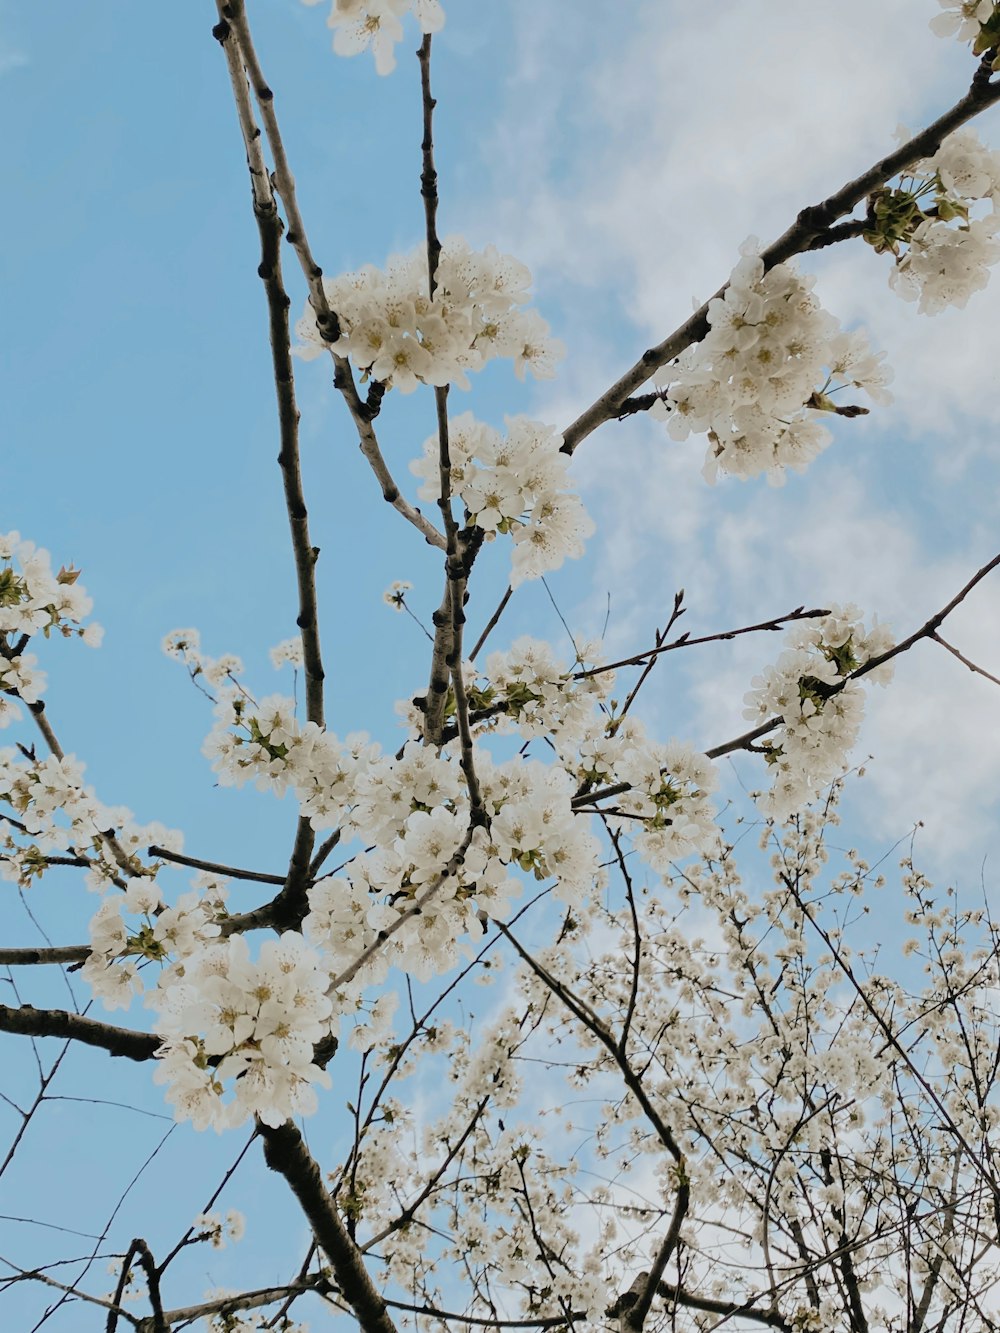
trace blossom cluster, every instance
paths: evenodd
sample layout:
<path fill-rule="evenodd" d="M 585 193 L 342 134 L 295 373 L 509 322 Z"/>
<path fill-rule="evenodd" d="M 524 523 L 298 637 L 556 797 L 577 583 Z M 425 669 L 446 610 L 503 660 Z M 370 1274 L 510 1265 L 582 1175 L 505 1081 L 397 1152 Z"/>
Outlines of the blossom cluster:
<path fill-rule="evenodd" d="M 376 845 L 353 859 L 342 877 L 320 880 L 309 893 L 310 913 L 303 924 L 304 934 L 329 958 L 335 975 L 369 954 L 357 984 L 380 982 L 394 965 L 423 980 L 448 969 L 459 960 L 462 937 L 481 938 L 483 917 L 503 919 L 522 884 L 512 871 L 523 870 L 539 880 L 554 879 L 554 895 L 569 904 L 586 896 L 598 878 L 598 844 L 573 812 L 574 782 L 562 768 L 519 759 L 497 765 L 483 749 L 474 755 L 488 826 L 475 828 L 470 838 L 468 802 L 461 785 L 461 772 L 453 754 L 438 756 L 412 741 L 397 761 L 388 759 L 364 773 L 353 818 Z M 415 904 L 420 914 L 406 913 Z"/>
<path fill-rule="evenodd" d="M 781 724 L 776 733 L 767 735 L 761 743 L 774 774 L 772 789 L 761 800 L 762 808 L 777 821 L 785 820 L 842 772 L 848 751 L 857 737 L 864 711 L 862 688 L 851 675 L 894 646 L 889 630 L 876 622 L 866 630 L 857 606 L 833 607 L 827 617 L 795 626 L 786 639 L 788 646 L 774 665 L 755 677 L 745 699 L 744 717 L 758 723 L 780 718 Z M 893 669 L 890 661 L 871 668 L 864 676 L 871 683 L 887 684 Z"/>
<path fill-rule="evenodd" d="M 291 665 L 294 669 L 302 668 L 304 659 L 304 653 L 301 635 L 297 635 L 282 641 L 270 649 L 269 656 L 273 667 L 278 671 L 284 665 Z"/>
<path fill-rule="evenodd" d="M 201 875 L 196 889 L 182 896 L 174 906 L 165 905 L 155 879 L 141 876 L 128 880 L 122 893 L 105 896 L 89 927 L 91 951 L 83 967 L 83 976 L 107 1009 L 128 1008 L 134 995 L 143 991 L 137 963 L 146 959 L 162 963 L 175 960 L 158 978 L 161 988 L 184 972 L 183 960 L 220 935 L 227 891 L 218 882 Z M 130 922 L 129 916 L 140 918 Z"/>
<path fill-rule="evenodd" d="M 583 542 L 595 529 L 577 494 L 567 492 L 569 457 L 561 452 L 562 438 L 550 427 L 522 416 L 506 418 L 506 436 L 467 413 L 448 421 L 450 490 L 463 502 L 471 523 L 485 531 L 489 539 L 502 532 L 513 537 L 511 587 L 559 567 L 567 556 L 577 558 L 583 554 Z M 420 498 L 431 501 L 441 496 L 440 447 L 436 434 L 425 441 L 423 457 L 411 463 L 411 471 L 421 479 Z"/>
<path fill-rule="evenodd" d="M 218 1249 L 225 1248 L 227 1238 L 238 1244 L 245 1232 L 245 1216 L 236 1209 L 228 1209 L 224 1219 L 219 1213 L 212 1211 L 199 1213 L 192 1222 L 193 1229 L 200 1233 L 200 1238 L 209 1240 L 213 1248 Z"/>
<path fill-rule="evenodd" d="M 374 57 L 377 71 L 381 76 L 391 73 L 396 67 L 394 47 L 403 37 L 402 18 L 411 11 L 424 34 L 438 32 L 444 25 L 445 17 L 440 0 L 335 0 L 327 23 L 334 31 L 333 49 L 340 56 L 354 56 L 370 48 Z M 308 5 L 318 4 L 320 0 L 303 0 Z"/>
<path fill-rule="evenodd" d="M 522 636 L 507 650 L 488 657 L 482 684 L 469 684 L 469 698 L 483 711 L 487 726 L 500 733 L 513 731 L 526 740 L 547 735 L 553 742 L 561 768 L 573 776 L 582 803 L 605 787 L 628 788 L 617 792 L 612 805 L 604 807 L 610 828 L 627 835 L 645 863 L 662 875 L 668 873 L 673 860 L 702 852 L 716 837 L 715 813 L 710 798 L 718 782 L 710 761 L 683 742 L 656 743 L 640 722 L 633 717 L 615 718 L 605 705 L 614 683 L 614 673 L 600 671 L 598 663 L 578 672 L 568 671 L 545 642 Z M 579 665 L 598 655 L 592 646 L 578 646 Z"/>
<path fill-rule="evenodd" d="M 21 538 L 19 533 L 0 534 L 0 635 L 31 636 L 39 632 L 47 637 L 55 630 L 65 637 L 78 636 L 91 646 L 99 646 L 103 632 L 98 624 L 82 625 L 92 609 L 92 600 L 79 580 L 79 570 L 64 566 L 53 574 L 50 553 Z"/>
<path fill-rule="evenodd" d="M 149 994 L 149 1002 L 157 1011 L 155 1029 L 162 1038 L 155 1081 L 168 1084 L 167 1098 L 179 1119 L 192 1119 L 196 1128 L 237 1126 L 253 1115 L 276 1127 L 295 1115 L 312 1113 L 316 1105 L 315 1084 L 330 1085 L 329 1075 L 314 1062 L 314 1046 L 330 1035 L 333 1009 L 326 992 L 328 977 L 315 953 L 296 932 L 286 932 L 278 939 L 265 940 L 254 960 L 245 937 L 236 934 L 195 951 L 176 972 Z"/>
<path fill-rule="evenodd" d="M 629 717 L 612 733 L 580 748 L 580 762 L 592 783 L 596 779 L 613 786 L 626 782 L 630 789 L 616 796 L 608 818 L 611 828 L 630 834 L 632 845 L 645 864 L 662 875 L 670 874 L 673 862 L 704 851 L 718 835 L 711 797 L 718 780 L 711 762 L 684 742 L 655 743 L 639 721 Z"/>
<path fill-rule="evenodd" d="M 948 307 L 964 308 L 971 295 L 987 286 L 990 269 L 1000 258 L 1000 153 L 987 149 L 972 129 L 964 129 L 947 137 L 934 156 L 915 165 L 909 173 L 910 183 L 898 189 L 883 191 L 875 200 L 873 230 L 864 235 L 878 249 L 893 251 L 897 262 L 890 274 L 890 285 L 904 299 L 918 302 L 919 313 L 934 314 Z M 923 198 L 933 199 L 933 208 L 925 212 L 916 202 Z M 989 212 L 982 216 L 971 216 L 975 207 L 989 203 Z"/>
<path fill-rule="evenodd" d="M 92 601 L 79 581 L 79 570 L 64 566 L 53 573 L 50 553 L 23 538 L 16 531 L 0 535 L 0 729 L 20 719 L 20 711 L 12 700 L 16 698 L 29 705 L 38 702 L 45 688 L 46 676 L 38 667 L 38 656 L 23 651 L 23 642 L 39 633 L 47 637 L 55 630 L 65 637 L 78 637 L 91 646 L 99 646 L 104 630 L 96 623 L 82 624 L 92 609 Z"/>
<path fill-rule="evenodd" d="M 475 686 L 475 699 L 480 706 L 488 709 L 496 705 L 492 726 L 501 733 L 513 731 L 526 740 L 548 735 L 556 738 L 562 759 L 589 734 L 595 713 L 609 696 L 614 683 L 614 673 L 599 671 L 597 645 L 577 643 L 577 664 L 583 668 L 591 667 L 592 674 L 577 674 L 557 657 L 550 643 L 522 635 L 508 649 L 491 653 L 485 662 L 484 684 Z"/>
<path fill-rule="evenodd" d="M 281 796 L 290 788 L 300 803 L 301 813 L 318 830 L 336 827 L 347 819 L 347 811 L 359 776 L 375 752 L 363 734 L 350 735 L 343 742 L 311 721 L 301 725 L 295 715 L 295 700 L 278 694 L 255 702 L 242 689 L 231 686 L 221 691 L 215 710 L 216 721 L 204 745 L 204 752 L 211 761 L 222 786 L 241 786 L 252 780 L 259 790 L 270 790 Z"/>
<path fill-rule="evenodd" d="M 19 827 L 0 816 L 0 877 L 17 882 L 24 888 L 45 873 L 50 856 L 69 851 L 84 858 L 88 867 L 85 878 L 88 889 L 103 892 L 122 871 L 137 876 L 142 870 L 139 854 L 154 844 L 176 852 L 182 848 L 183 836 L 157 822 L 141 825 L 126 807 L 105 805 L 83 781 L 84 767 L 73 755 L 27 758 L 12 748 L 0 749 L 0 802 L 14 809 Z"/>
<path fill-rule="evenodd" d="M 295 328 L 301 343 L 295 350 L 304 359 L 313 359 L 326 350 L 350 358 L 365 376 L 407 394 L 421 384 L 469 388 L 467 370 L 477 370 L 494 358 L 511 358 L 517 376 L 523 379 L 527 369 L 537 378 L 552 378 L 556 361 L 563 355 L 563 345 L 549 336 L 549 326 L 534 309 L 521 309 L 527 303 L 531 274 L 523 264 L 489 246 L 483 252 L 472 250 L 460 236 L 443 240 L 432 296 L 428 294 L 427 259 L 423 249 L 391 257 L 384 270 L 371 266 L 323 282 L 327 298 L 340 323 L 341 337 L 334 343 L 325 342 L 310 304 Z"/>
<path fill-rule="evenodd" d="M 213 658 L 202 652 L 199 633 L 195 628 L 177 629 L 165 636 L 162 642 L 162 649 L 166 656 L 187 666 L 192 679 L 203 678 L 211 687 L 218 687 L 242 674 L 244 670 L 242 660 L 234 654 L 224 654 L 217 658 Z M 276 662 L 276 668 L 281 664 Z"/>
<path fill-rule="evenodd" d="M 707 433 L 710 442 L 705 467 L 706 478 L 713 482 L 720 470 L 744 479 L 766 473 L 769 481 L 780 485 L 787 467 L 800 472 L 830 442 L 830 433 L 819 422 L 823 414 L 838 410 L 831 395 L 847 385 L 864 389 L 875 402 L 887 402 L 888 369 L 882 365 L 884 354 L 873 354 L 862 331 L 846 333 L 811 293 L 815 279 L 799 274 L 791 264 L 779 264 L 767 271 L 753 241 L 747 243 L 723 296 L 710 301 L 708 311 L 709 332 L 701 342 L 693 344 L 666 368 L 653 414 L 667 419 L 670 436 L 681 441 L 693 433 Z"/>

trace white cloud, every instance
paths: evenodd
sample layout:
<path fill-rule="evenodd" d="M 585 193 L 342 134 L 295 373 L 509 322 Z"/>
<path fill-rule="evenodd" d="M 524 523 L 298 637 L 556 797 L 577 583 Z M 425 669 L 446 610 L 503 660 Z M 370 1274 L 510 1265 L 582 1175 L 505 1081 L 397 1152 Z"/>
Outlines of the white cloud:
<path fill-rule="evenodd" d="M 803 6 L 796 0 L 731 0 L 713 5 L 710 24 L 703 8 L 655 1 L 631 3 L 613 26 L 588 2 L 555 16 L 548 7 L 524 2 L 514 5 L 522 59 L 493 149 L 498 190 L 487 207 L 519 252 L 553 279 L 616 286 L 631 316 L 658 337 L 687 314 L 693 293 L 703 299 L 726 277 L 743 237 L 754 231 L 766 239 L 784 229 L 802 206 L 837 188 L 887 151 L 900 116 L 916 124 L 929 107 L 941 108 L 962 94 L 971 69 L 967 53 L 934 37 L 925 27 L 928 16 L 909 0 L 843 0 L 834 7 Z M 580 33 L 602 37 L 581 54 Z"/>

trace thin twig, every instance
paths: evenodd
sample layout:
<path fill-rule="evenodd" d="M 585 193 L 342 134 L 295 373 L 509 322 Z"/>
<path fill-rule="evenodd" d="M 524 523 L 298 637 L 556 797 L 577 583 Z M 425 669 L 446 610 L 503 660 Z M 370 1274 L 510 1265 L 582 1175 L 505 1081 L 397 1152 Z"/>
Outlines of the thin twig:
<path fill-rule="evenodd" d="M 470 660 L 474 661 L 491 633 L 499 621 L 513 594 L 513 588 L 508 586 L 499 603 L 480 635 L 470 655 Z"/>
<path fill-rule="evenodd" d="M 993 683 L 1000 685 L 1000 679 L 966 657 L 955 647 L 936 632 L 932 632 L 929 637 L 943 647 L 971 671 L 989 680 Z"/>
<path fill-rule="evenodd" d="M 674 603 L 669 620 L 663 630 L 655 632 L 655 647 L 651 652 L 642 672 L 609 727 L 609 735 L 615 733 L 628 713 L 631 706 L 659 659 L 665 639 L 676 622 L 684 614 L 683 599 L 684 593 L 682 588 L 675 594 Z"/>
<path fill-rule="evenodd" d="M 600 675 L 605 672 L 635 665 L 641 665 L 659 655 L 679 649 L 719 641 L 727 641 L 742 635 L 757 632 L 778 631 L 787 623 L 805 619 L 819 618 L 830 614 L 828 609 L 816 608 L 808 610 L 798 606 L 794 611 L 767 621 L 707 635 L 693 637 L 686 633 L 669 643 L 661 643 L 647 650 L 642 651 L 628 658 L 574 673 L 573 679 L 578 680 Z"/>
<path fill-rule="evenodd" d="M 60 1282 L 37 1269 L 23 1269 L 5 1257 L 0 1256 L 0 1262 L 12 1269 L 20 1276 L 20 1280 L 28 1280 L 40 1282 L 75 1298 L 108 1310 L 113 1310 L 135 1328 L 139 1328 L 139 1321 L 129 1312 L 107 1299 L 91 1295 L 75 1287 Z"/>
<path fill-rule="evenodd" d="M 286 880 L 284 876 L 254 871 L 185 855 L 154 844 L 147 848 L 147 853 L 150 857 L 197 869 L 230 878 L 282 886 Z"/>

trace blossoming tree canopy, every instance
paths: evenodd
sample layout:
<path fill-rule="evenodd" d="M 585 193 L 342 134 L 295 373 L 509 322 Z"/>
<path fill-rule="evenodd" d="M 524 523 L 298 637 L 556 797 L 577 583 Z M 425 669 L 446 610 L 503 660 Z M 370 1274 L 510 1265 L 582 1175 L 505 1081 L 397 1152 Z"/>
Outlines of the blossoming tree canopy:
<path fill-rule="evenodd" d="M 203 696 L 205 785 L 235 789 L 261 827 L 289 811 L 293 828 L 267 834 L 279 871 L 224 858 L 159 822 L 141 822 L 65 743 L 72 730 L 44 666 L 62 640 L 103 641 L 77 567 L 10 530 L 0 540 L 0 833 L 0 874 L 25 916 L 3 915 L 1 1025 L 15 1071 L 0 1095 L 16 1120 L 0 1178 L 31 1149 L 63 1064 L 88 1058 L 95 1089 L 111 1056 L 140 1112 L 164 1120 L 200 1191 L 174 1236 L 152 1206 L 122 1241 L 115 1220 L 158 1146 L 98 1232 L 37 1223 L 94 1242 L 84 1259 L 1 1255 L 0 1293 L 24 1328 L 132 1327 L 142 1333 L 327 1328 L 338 1317 L 368 1333 L 456 1328 L 945 1331 L 1000 1327 L 1000 1244 L 996 1236 L 1000 935 L 987 907 L 935 889 L 908 851 L 899 877 L 898 967 L 863 923 L 892 886 L 836 834 L 874 684 L 891 688 L 897 659 L 944 650 L 980 683 L 1000 680 L 941 633 L 987 588 L 1000 556 L 987 550 L 922 623 L 906 604 L 863 608 L 845 599 L 694 633 L 682 591 L 654 633 L 622 656 L 569 626 L 555 594 L 599 531 L 575 454 L 649 422 L 658 454 L 715 482 L 781 483 L 848 439 L 858 417 L 892 413 L 892 341 L 824 308 L 812 253 L 862 252 L 921 317 L 970 304 L 1000 258 L 1000 159 L 971 124 L 1000 100 L 1000 3 L 927 3 L 932 32 L 972 51 L 953 103 L 886 152 L 821 202 L 801 207 L 774 242 L 736 241 L 715 294 L 622 370 L 594 360 L 556 397 L 573 356 L 543 315 L 545 288 L 500 237 L 483 245 L 438 230 L 447 194 L 434 156 L 452 107 L 437 92 L 441 0 L 334 0 L 328 19 L 336 56 L 372 56 L 377 74 L 407 79 L 399 44 L 420 41 L 410 73 L 421 233 L 399 253 L 369 253 L 343 207 L 342 264 L 293 173 L 298 152 L 256 23 L 309 23 L 290 1 L 278 19 L 238 0 L 216 0 L 217 80 L 233 107 L 229 155 L 246 158 L 263 342 L 267 338 L 278 467 L 267 472 L 288 516 L 291 634 L 267 646 L 284 688 L 266 685 L 254 624 L 231 652 L 216 627 L 158 628 L 163 650 Z M 391 530 L 412 566 L 383 593 L 419 646 L 397 663 L 405 686 L 387 720 L 337 684 L 346 639 L 378 661 L 398 620 L 338 623 L 338 598 Z M 333 501 L 311 478 L 329 404 L 360 447 L 371 510 L 350 515 L 357 564 L 329 575 L 314 537 Z M 678 683 L 652 702 L 673 653 L 738 641 L 741 709 L 743 730 L 708 738 Z M 564 650 L 515 618 L 533 587 L 550 600 L 571 644 Z M 206 1289 L 194 1256 L 244 1240 L 254 1255 Z M 726 760 L 742 756 L 753 790 L 735 792 Z M 44 933 L 35 904 L 57 903 L 58 938 Z M 352 68 L 373 108 L 389 87 Z M 110 1169 L 120 1146 L 94 1142 L 88 1157 Z M 232 1204 L 240 1180 L 256 1169 L 246 1213 Z M 453 12 L 472 46 L 478 16 Z M 160 735 L 167 704 L 143 701 Z M 627 579 L 649 581 L 633 552 Z M 11 1205 L 4 1222 L 35 1226 Z"/>

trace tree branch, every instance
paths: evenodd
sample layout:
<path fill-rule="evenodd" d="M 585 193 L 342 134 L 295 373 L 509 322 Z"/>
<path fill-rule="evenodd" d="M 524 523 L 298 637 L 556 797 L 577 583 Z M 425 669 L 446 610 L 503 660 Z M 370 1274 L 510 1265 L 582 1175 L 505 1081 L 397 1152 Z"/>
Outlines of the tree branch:
<path fill-rule="evenodd" d="M 339 319 L 329 305 L 322 279 L 322 270 L 313 257 L 297 201 L 293 176 L 290 170 L 274 107 L 273 94 L 261 68 L 253 43 L 243 0 L 216 0 L 222 23 L 233 31 L 256 98 L 275 166 L 273 178 L 274 187 L 285 206 L 288 222 L 287 240 L 293 246 L 309 288 L 309 301 L 315 313 L 319 332 L 327 345 L 336 343 L 341 335 Z M 361 450 L 378 480 L 384 499 L 421 532 L 428 544 L 444 549 L 444 538 L 426 518 L 403 498 L 386 464 L 371 423 L 378 410 L 382 395 L 373 385 L 366 403 L 358 395 L 349 361 L 330 350 L 335 364 L 334 384 L 344 399 L 355 425 Z"/>
<path fill-rule="evenodd" d="M 260 240 L 261 256 L 258 274 L 264 285 L 269 315 L 269 333 L 279 421 L 280 447 L 279 460 L 297 578 L 299 609 L 296 622 L 302 635 L 307 718 L 322 728 L 324 724 L 323 670 L 318 623 L 315 572 L 319 551 L 310 542 L 307 510 L 302 485 L 298 432 L 299 422 L 290 349 L 289 301 L 281 273 L 280 242 L 283 229 L 262 149 L 260 131 L 255 123 L 244 70 L 244 58 L 229 25 L 222 21 L 214 31 L 225 53 L 250 173 L 254 214 Z M 221 19 L 225 11 L 242 10 L 242 4 L 218 4 Z M 270 94 L 262 101 L 258 90 L 258 103 L 271 109 Z"/>
<path fill-rule="evenodd" d="M 276 1128 L 258 1123 L 259 1132 L 264 1142 L 265 1160 L 269 1168 L 284 1176 L 303 1210 L 318 1242 L 329 1259 L 341 1293 L 354 1312 L 363 1333 L 396 1333 L 396 1326 L 387 1313 L 386 1303 L 376 1288 L 363 1262 L 360 1252 L 348 1234 L 335 1204 L 324 1185 L 319 1167 L 308 1151 L 298 1130 L 291 1121 Z"/>
<path fill-rule="evenodd" d="M 168 1326 L 183 1322 L 193 1322 L 198 1319 L 216 1313 L 223 1315 L 233 1314 L 243 1310 L 257 1309 L 295 1295 L 311 1292 L 322 1294 L 329 1285 L 326 1278 L 319 1274 L 310 1278 L 279 1287 L 254 1289 L 239 1294 L 166 1311 L 163 1317 Z M 157 1333 L 156 1327 L 150 1318 L 139 1319 L 137 1326 L 138 1333 Z"/>
<path fill-rule="evenodd" d="M 147 850 L 147 854 L 151 857 L 231 878 L 275 885 L 284 885 L 285 876 L 254 871 L 189 856 L 171 851 L 158 845 L 152 845 Z"/>
<path fill-rule="evenodd" d="M 0 949 L 0 965 L 5 967 L 35 965 L 59 965 L 84 962 L 92 951 L 89 945 L 71 945 L 62 947 Z"/>
<path fill-rule="evenodd" d="M 70 1039 L 105 1050 L 113 1056 L 123 1057 L 136 1061 L 144 1061 L 154 1057 L 161 1043 L 159 1036 L 122 1028 L 83 1016 L 60 1010 L 37 1009 L 29 1005 L 14 1007 L 0 1005 L 0 1031 L 32 1036 L 51 1036 Z"/>
<path fill-rule="evenodd" d="M 819 608 L 807 610 L 800 606 L 791 612 L 767 621 L 722 632 L 693 637 L 686 633 L 669 643 L 658 644 L 650 649 L 642 651 L 628 658 L 574 673 L 573 679 L 578 680 L 600 675 L 609 671 L 635 665 L 643 665 L 657 656 L 678 649 L 719 641 L 727 641 L 748 633 L 778 631 L 786 624 L 800 620 L 823 617 L 829 614 L 829 610 Z"/>
<path fill-rule="evenodd" d="M 971 671 L 976 674 L 980 675 L 994 683 L 1000 685 L 1000 679 L 979 666 L 966 657 L 956 648 L 936 632 L 932 632 L 929 637 L 943 647 Z"/>
<path fill-rule="evenodd" d="M 934 154 L 944 138 L 1000 99 L 1000 81 L 990 82 L 989 58 L 984 58 L 967 95 L 929 126 L 820 203 L 801 210 L 792 226 L 760 254 L 766 271 L 800 253 L 831 242 L 833 224 L 867 198 L 871 192 L 918 161 Z M 619 416 L 627 399 L 659 369 L 677 357 L 686 347 L 703 339 L 709 331 L 708 310 L 710 301 L 724 296 L 728 281 L 666 340 L 648 349 L 628 371 L 589 406 L 564 432 L 563 452 L 572 454 L 582 441 L 602 424 Z"/>

